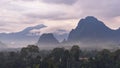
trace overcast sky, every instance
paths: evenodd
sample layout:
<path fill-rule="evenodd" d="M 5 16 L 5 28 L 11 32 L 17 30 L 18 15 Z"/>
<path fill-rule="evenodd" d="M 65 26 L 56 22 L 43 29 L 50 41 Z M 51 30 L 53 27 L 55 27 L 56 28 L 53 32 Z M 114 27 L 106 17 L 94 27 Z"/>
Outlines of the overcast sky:
<path fill-rule="evenodd" d="M 94 16 L 98 18 L 98 19 L 102 21 L 108 26 L 113 29 L 114 28 L 119 28 L 120 26 L 120 0 L 0 0 L 0 32 L 16 32 L 22 30 L 27 27 L 30 26 L 34 26 L 39 24 L 43 24 L 47 26 L 47 27 L 41 30 L 43 32 L 53 32 L 57 30 L 61 30 L 61 29 L 69 31 L 70 30 L 75 27 L 80 19 L 85 17 L 88 16 Z"/>

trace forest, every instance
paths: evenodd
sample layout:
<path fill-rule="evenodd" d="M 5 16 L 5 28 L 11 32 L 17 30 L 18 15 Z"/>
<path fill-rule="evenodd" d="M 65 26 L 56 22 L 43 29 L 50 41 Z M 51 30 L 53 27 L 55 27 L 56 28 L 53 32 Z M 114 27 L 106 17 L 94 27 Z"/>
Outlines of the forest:
<path fill-rule="evenodd" d="M 120 49 L 114 50 L 116 51 L 111 51 L 107 49 L 104 49 L 100 51 L 94 50 L 89 51 L 83 50 L 82 51 L 78 45 L 75 45 L 70 48 L 71 49 L 59 48 L 55 48 L 52 50 L 39 50 L 41 49 L 37 46 L 33 45 L 28 45 L 27 47 L 23 47 L 20 51 L 2 52 L 0 52 L 0 68 L 120 68 Z"/>

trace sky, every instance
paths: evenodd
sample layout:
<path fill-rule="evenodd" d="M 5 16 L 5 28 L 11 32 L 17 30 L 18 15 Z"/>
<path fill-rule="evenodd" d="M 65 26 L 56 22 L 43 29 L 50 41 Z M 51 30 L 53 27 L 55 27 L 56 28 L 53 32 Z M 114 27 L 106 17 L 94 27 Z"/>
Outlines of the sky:
<path fill-rule="evenodd" d="M 40 25 L 38 24 L 43 24 L 48 27 L 39 30 L 43 33 L 50 32 L 54 32 L 58 30 L 64 30 L 67 32 L 68 32 L 76 27 L 78 23 L 81 18 L 85 18 L 87 16 L 92 16 L 96 17 L 100 20 L 104 22 L 106 25 L 112 29 L 118 29 L 120 26 L 120 9 L 119 4 L 120 6 L 120 0 L 0 0 L 0 33 L 4 33 L 3 32 L 7 33 L 14 32 L 18 32 L 22 30 L 27 27 L 31 26 Z"/>

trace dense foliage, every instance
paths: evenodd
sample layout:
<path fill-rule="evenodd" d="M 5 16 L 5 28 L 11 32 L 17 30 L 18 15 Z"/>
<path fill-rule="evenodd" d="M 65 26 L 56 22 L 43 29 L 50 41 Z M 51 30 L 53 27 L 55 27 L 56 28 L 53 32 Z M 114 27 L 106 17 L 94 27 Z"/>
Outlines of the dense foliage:
<path fill-rule="evenodd" d="M 80 46 L 75 45 L 70 49 L 60 48 L 56 48 L 51 51 L 40 51 L 38 47 L 33 45 L 29 45 L 29 46 L 22 48 L 20 52 L 19 51 L 17 52 L 0 52 L 0 68 L 120 68 L 120 50 L 117 50 L 113 52 L 112 50 L 112 52 L 106 49 L 105 49 L 101 51 L 81 51 L 79 47 Z"/>

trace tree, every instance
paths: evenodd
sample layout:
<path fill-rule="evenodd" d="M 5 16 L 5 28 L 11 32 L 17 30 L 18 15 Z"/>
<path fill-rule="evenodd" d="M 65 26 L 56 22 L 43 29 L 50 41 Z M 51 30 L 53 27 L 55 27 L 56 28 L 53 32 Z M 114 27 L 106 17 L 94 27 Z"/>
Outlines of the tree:
<path fill-rule="evenodd" d="M 120 49 L 116 50 L 113 54 L 114 60 L 115 68 L 120 68 Z"/>
<path fill-rule="evenodd" d="M 39 47 L 34 45 L 29 45 L 26 47 L 22 48 L 20 54 L 21 52 L 21 55 L 25 57 L 30 56 L 33 54 L 39 53 Z"/>
<path fill-rule="evenodd" d="M 52 53 L 51 53 L 54 61 L 56 62 L 60 62 L 60 60 L 64 52 L 64 48 L 57 48 L 53 49 Z"/>
<path fill-rule="evenodd" d="M 80 49 L 78 45 L 74 45 L 71 49 L 70 52 L 72 59 L 76 61 L 79 61 L 79 58 L 81 50 Z"/>
<path fill-rule="evenodd" d="M 65 50 L 62 57 L 61 62 L 61 68 L 68 68 L 69 64 L 70 56 L 69 50 Z"/>
<path fill-rule="evenodd" d="M 23 59 L 23 63 L 27 66 L 30 67 L 28 66 L 33 67 L 36 62 L 35 60 L 39 53 L 39 47 L 34 45 L 29 45 L 26 47 L 22 48 L 20 52 L 22 60 L 21 58 L 22 61 Z M 38 63 L 38 62 L 37 61 L 37 63 Z"/>
<path fill-rule="evenodd" d="M 113 66 L 112 55 L 111 57 L 112 54 L 109 50 L 105 49 L 101 51 L 101 53 L 100 51 L 96 57 L 96 61 L 95 59 L 97 67 L 98 68 L 113 68 Z"/>

